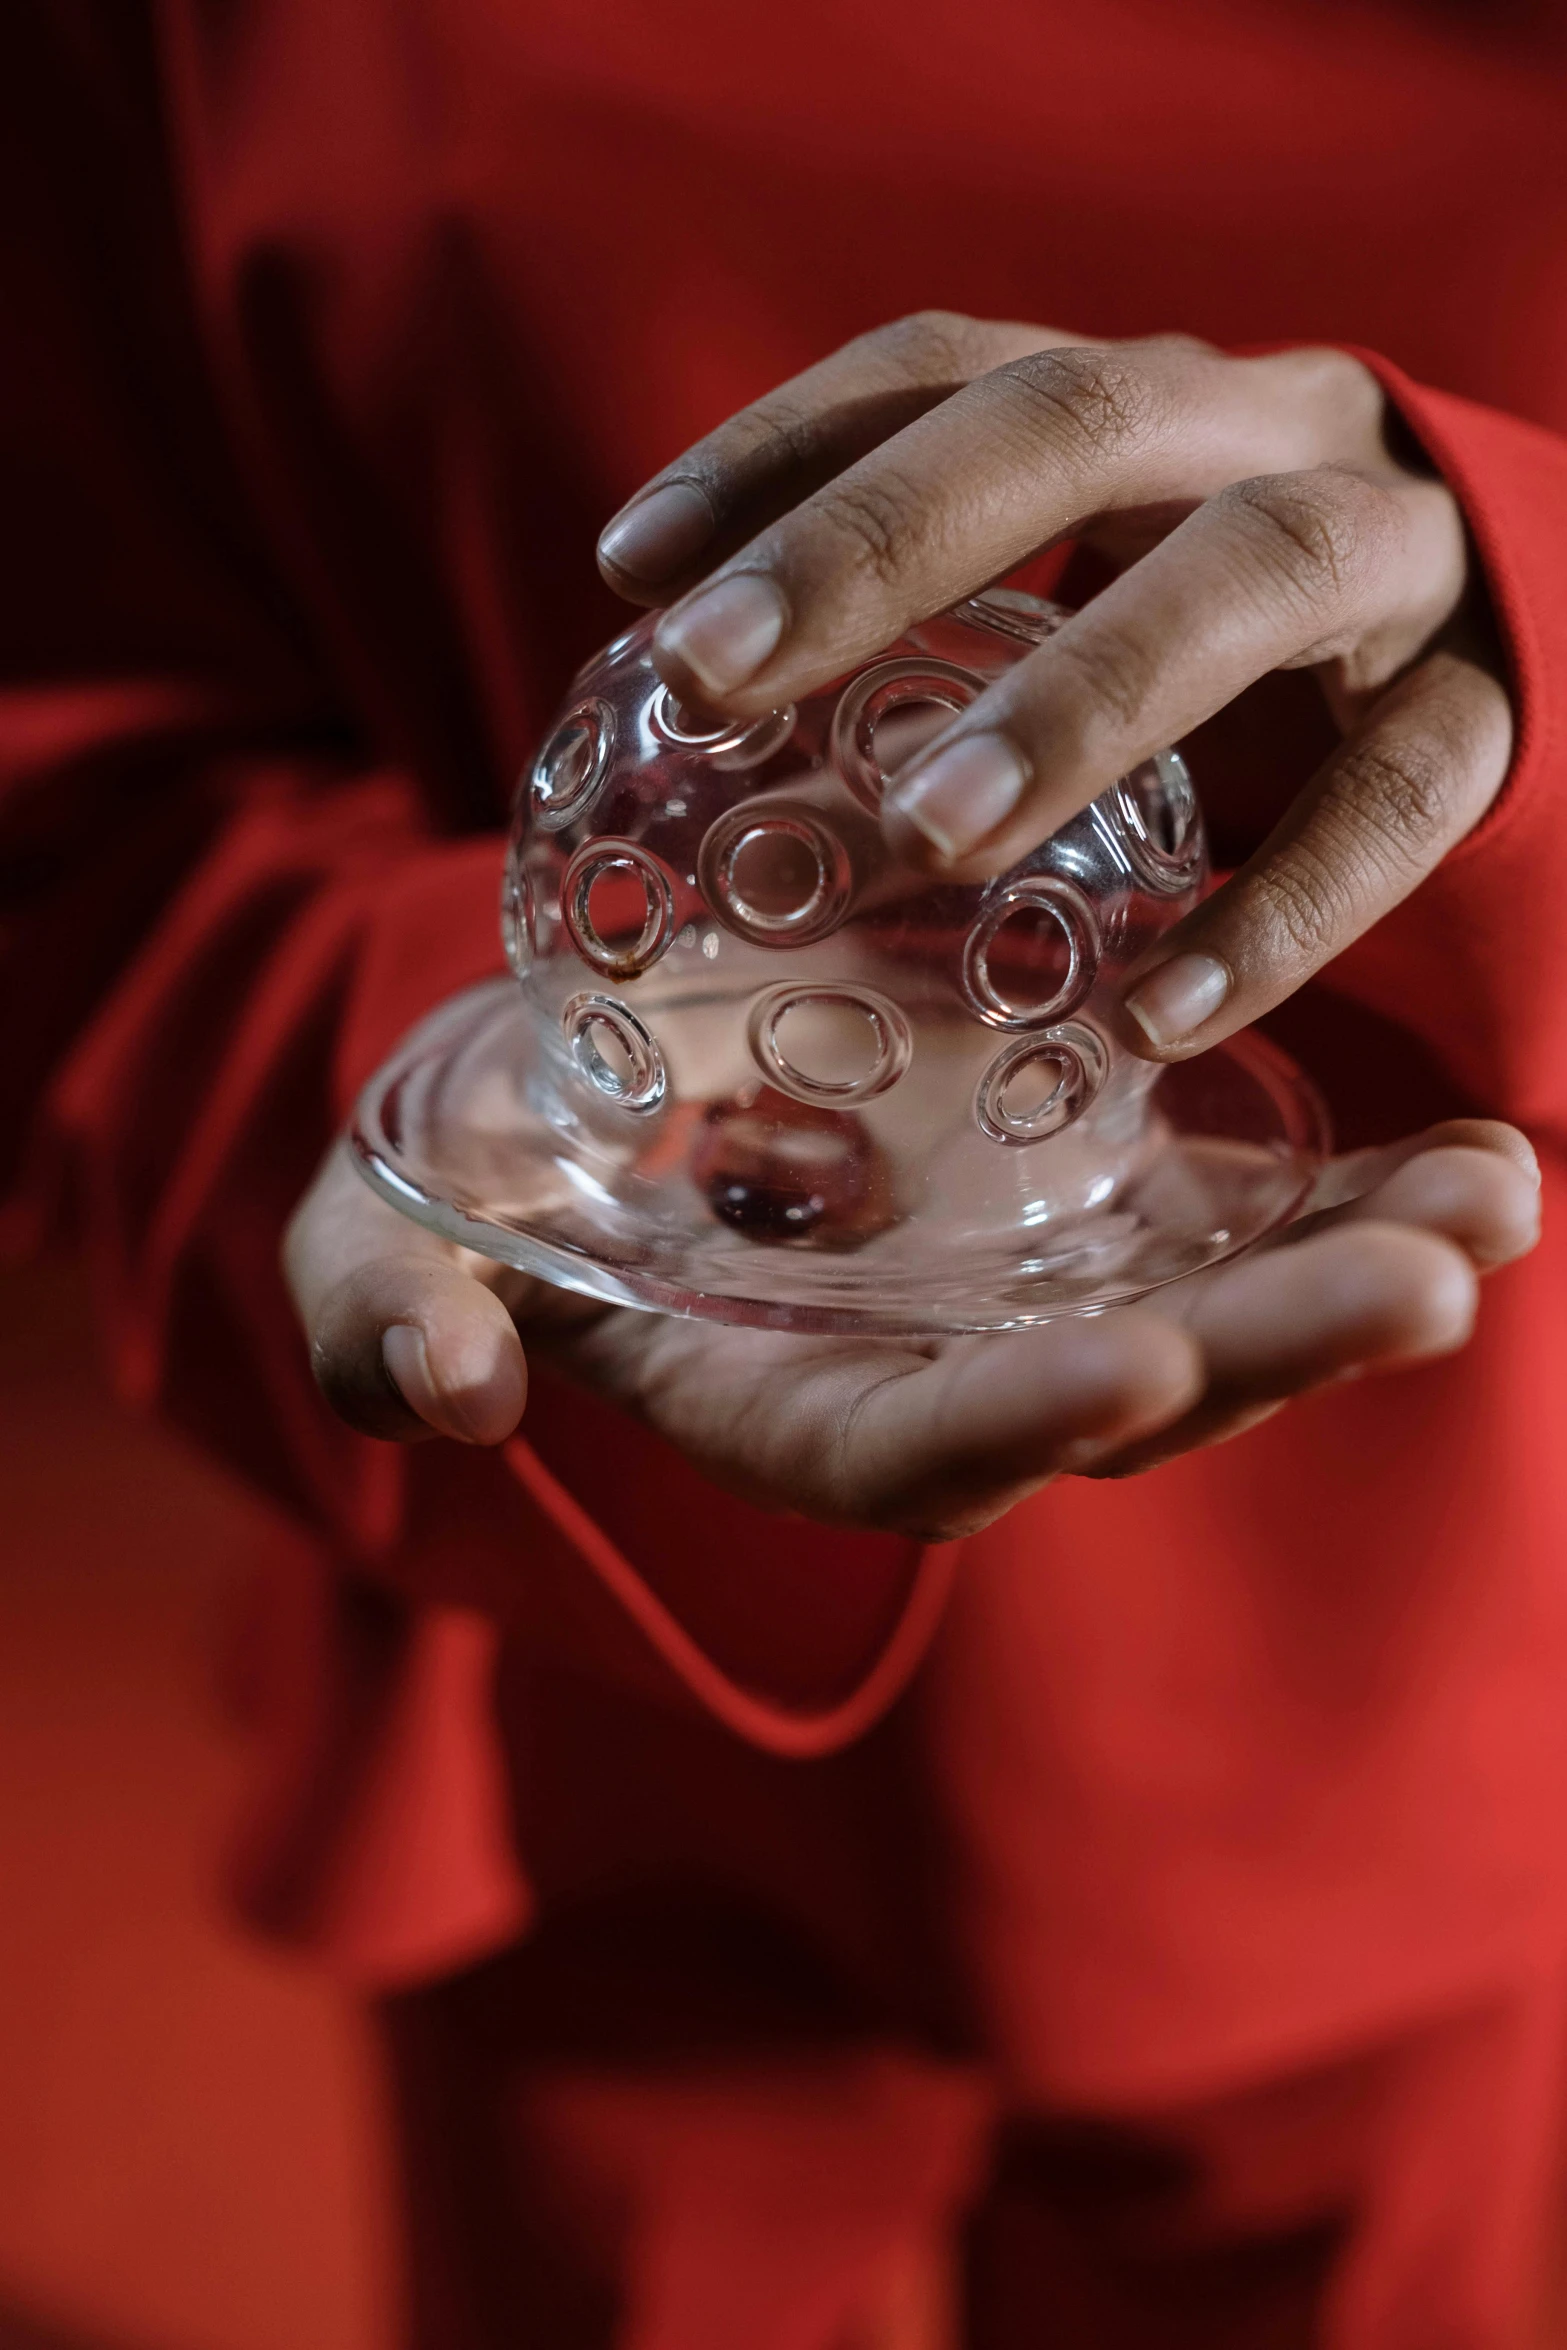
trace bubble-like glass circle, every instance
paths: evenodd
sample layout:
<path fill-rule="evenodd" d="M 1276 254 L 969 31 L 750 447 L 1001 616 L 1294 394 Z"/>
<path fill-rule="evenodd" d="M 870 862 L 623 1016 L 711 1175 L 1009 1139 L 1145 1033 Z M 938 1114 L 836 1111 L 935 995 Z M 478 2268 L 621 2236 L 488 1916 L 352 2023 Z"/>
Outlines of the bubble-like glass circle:
<path fill-rule="evenodd" d="M 593 697 L 572 710 L 552 734 L 535 761 L 530 778 L 534 819 L 544 830 L 559 830 L 575 821 L 587 811 L 603 783 L 614 749 L 616 724 L 613 708 L 603 698 Z"/>
<path fill-rule="evenodd" d="M 510 967 L 519 981 L 526 978 L 532 962 L 533 901 L 530 877 L 521 859 L 514 854 L 509 860 L 502 885 L 501 926 L 503 947 Z"/>
<path fill-rule="evenodd" d="M 1032 1029 L 1059 1018 L 1081 1002 L 1093 985 L 1100 953 L 1099 926 L 1091 903 L 1069 881 L 1049 876 L 1031 876 L 1005 886 L 992 898 L 965 940 L 961 968 L 962 989 L 976 1014 L 989 1025 L 1009 1029 Z M 1023 969 L 1016 976 L 1006 971 L 1002 951 L 1004 930 L 1015 924 L 1020 932 L 1026 923 L 1044 931 L 1044 942 L 1034 953 L 1032 973 L 1022 956 Z M 1023 993 L 1031 979 L 1037 984 L 1043 978 L 1043 992 Z"/>
<path fill-rule="evenodd" d="M 596 1091 L 617 1106 L 644 1116 L 660 1108 L 667 1094 L 667 1077 L 660 1049 L 646 1026 L 626 1007 L 606 996 L 586 993 L 571 998 L 563 1009 L 562 1023 L 567 1045 L 578 1071 Z"/>
<path fill-rule="evenodd" d="M 1084 1023 L 1068 1022 L 1006 1045 L 987 1068 L 975 1094 L 975 1114 L 982 1131 L 993 1141 L 1010 1146 L 1029 1145 L 1060 1132 L 1080 1115 L 1103 1085 L 1109 1059 L 1102 1039 Z"/>
<path fill-rule="evenodd" d="M 712 824 L 701 845 L 697 868 L 706 899 L 730 928 L 755 944 L 785 948 L 826 936 L 842 919 L 849 900 L 851 876 L 847 852 L 838 837 L 809 809 L 771 801 L 762 807 L 741 805 Z"/>
<path fill-rule="evenodd" d="M 747 1037 L 754 1058 L 768 1080 L 798 1101 L 844 1107 L 871 1099 L 893 1085 L 908 1066 L 914 1045 L 908 1021 L 898 1006 L 874 990 L 851 984 L 785 984 L 767 990 L 754 1001 L 747 1023 Z"/>
<path fill-rule="evenodd" d="M 785 743 L 797 720 L 793 704 L 754 720 L 722 721 L 708 726 L 680 703 L 667 685 L 658 687 L 648 713 L 648 722 L 655 735 L 670 747 L 701 753 L 726 770 L 744 769 L 761 763 Z"/>
<path fill-rule="evenodd" d="M 1200 881 L 1203 859 L 1201 824 L 1197 798 L 1186 764 L 1178 753 L 1166 749 L 1117 781 L 1111 796 L 1122 840 L 1133 869 L 1144 885 L 1160 895 L 1184 895 Z"/>
<path fill-rule="evenodd" d="M 956 606 L 956 616 L 979 624 L 1028 645 L 1038 645 L 1060 628 L 1070 615 L 1062 608 L 1022 590 L 992 587 Z"/>
<path fill-rule="evenodd" d="M 929 703 L 957 714 L 968 706 L 983 689 L 983 679 L 935 656 L 887 660 L 866 671 L 841 697 L 834 715 L 831 738 L 833 758 L 842 778 L 860 802 L 875 814 L 892 779 L 875 756 L 875 730 L 898 710 Z"/>
<path fill-rule="evenodd" d="M 586 843 L 570 861 L 561 885 L 562 918 L 574 946 L 583 959 L 606 976 L 631 978 L 647 970 L 667 948 L 675 927 L 674 879 L 661 862 L 635 843 L 613 840 Z"/>

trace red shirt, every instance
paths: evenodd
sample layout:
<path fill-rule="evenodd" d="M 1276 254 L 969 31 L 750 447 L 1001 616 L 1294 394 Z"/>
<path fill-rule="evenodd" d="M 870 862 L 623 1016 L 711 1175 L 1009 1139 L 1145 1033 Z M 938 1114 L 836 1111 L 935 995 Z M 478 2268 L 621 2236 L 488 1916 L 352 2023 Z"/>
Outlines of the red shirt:
<path fill-rule="evenodd" d="M 1557 908 L 1567 704 L 1567 187 L 1559 169 L 1563 59 L 1550 28 L 1323 1 L 997 0 L 981 15 L 945 0 L 804 0 L 786 14 L 580 0 L 165 0 L 155 12 L 13 0 L 0 41 L 6 511 L 0 736 L 9 1016 L 0 1060 L 18 1229 L 66 1205 L 100 1267 L 123 1379 L 326 1532 L 355 1575 L 278 1591 L 252 1657 L 276 1769 L 246 1860 L 252 1903 L 380 1979 L 456 1962 L 545 1906 L 643 1874 L 736 1884 L 927 2017 L 939 1976 L 1016 2077 L 1065 2095 L 1139 2096 L 1285 2058 L 1544 1961 L 1567 1933 L 1567 1481 L 1560 1241 L 1491 1285 L 1479 1338 L 1457 1361 L 1312 1399 L 1248 1438 L 1123 1486 L 1064 1482 L 953 1556 L 769 1520 L 711 1491 L 659 1443 L 545 1382 L 508 1461 L 374 1447 L 334 1426 L 315 1396 L 275 1266 L 278 1232 L 359 1079 L 411 1017 L 497 964 L 497 827 L 515 774 L 575 664 L 616 622 L 591 564 L 595 529 L 637 482 L 725 412 L 873 322 L 933 303 L 1117 335 L 1178 326 L 1224 342 L 1342 339 L 1383 351 L 1393 395 L 1464 503 L 1515 665 L 1521 743 L 1502 803 L 1415 898 L 1337 964 L 1293 1027 L 1356 1135 L 1471 1106 L 1525 1123 L 1557 1190 L 1567 1129 L 1567 934 Z"/>

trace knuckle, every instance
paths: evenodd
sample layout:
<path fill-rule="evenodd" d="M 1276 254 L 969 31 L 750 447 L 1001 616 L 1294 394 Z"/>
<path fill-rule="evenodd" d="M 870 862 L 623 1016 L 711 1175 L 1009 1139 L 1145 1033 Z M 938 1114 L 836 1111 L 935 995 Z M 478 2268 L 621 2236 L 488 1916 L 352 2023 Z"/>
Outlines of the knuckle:
<path fill-rule="evenodd" d="M 1255 903 L 1263 935 L 1269 939 L 1275 955 L 1298 965 L 1316 966 L 1334 949 L 1344 909 L 1344 894 L 1325 858 L 1298 844 L 1291 857 L 1267 868 L 1255 878 Z"/>
<path fill-rule="evenodd" d="M 1098 347 L 1068 347 L 1037 352 L 1008 364 L 996 372 L 1035 424 L 1055 440 L 1064 435 L 1102 458 L 1147 438 L 1157 420 L 1161 398 L 1145 367 L 1121 351 Z"/>
<path fill-rule="evenodd" d="M 967 379 L 973 372 L 985 334 L 980 322 L 965 314 L 930 307 L 907 315 L 878 328 L 862 339 L 865 347 L 894 362 L 899 371 L 921 380 Z"/>
<path fill-rule="evenodd" d="M 721 452 L 731 467 L 761 457 L 771 462 L 779 459 L 799 465 L 810 463 L 817 454 L 820 420 L 809 404 L 796 399 L 785 389 L 768 394 L 740 417 L 731 421 L 729 443 Z"/>
<path fill-rule="evenodd" d="M 1066 685 L 1066 701 L 1076 720 L 1072 728 L 1082 739 L 1101 731 L 1107 719 L 1118 731 L 1132 727 L 1145 707 L 1156 680 L 1156 667 L 1146 647 L 1129 635 L 1098 623 L 1078 638 L 1068 628 L 1050 648 L 1050 666 L 1056 678 Z"/>
<path fill-rule="evenodd" d="M 1341 757 L 1334 795 L 1353 812 L 1362 854 L 1373 853 L 1396 875 L 1427 864 L 1432 843 L 1448 830 L 1454 794 L 1455 766 L 1449 748 L 1430 736 L 1410 735 L 1401 739 L 1371 738 L 1350 747 Z"/>
<path fill-rule="evenodd" d="M 893 584 L 906 569 L 920 536 L 920 502 L 912 487 L 882 465 L 874 476 L 845 477 L 821 494 L 818 513 L 825 526 L 843 543 L 856 571 L 880 588 Z"/>
<path fill-rule="evenodd" d="M 1315 608 L 1338 602 L 1378 555 L 1395 520 L 1393 500 L 1375 484 L 1333 467 L 1259 478 L 1236 483 L 1220 495 L 1232 514 L 1261 538 L 1269 565 L 1298 596 Z"/>

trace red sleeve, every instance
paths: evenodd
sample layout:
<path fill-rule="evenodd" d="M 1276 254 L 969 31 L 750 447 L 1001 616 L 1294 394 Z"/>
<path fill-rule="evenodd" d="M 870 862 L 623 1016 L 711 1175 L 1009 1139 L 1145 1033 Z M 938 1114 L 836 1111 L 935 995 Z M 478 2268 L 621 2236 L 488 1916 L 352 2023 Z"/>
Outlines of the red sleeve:
<path fill-rule="evenodd" d="M 1567 870 L 1567 564 L 1567 441 L 1531 424 L 1419 386 L 1382 359 L 1362 353 L 1460 502 L 1491 592 L 1508 656 L 1517 718 L 1516 752 L 1501 796 L 1481 824 L 1418 890 L 1332 966 L 1331 983 L 1416 1033 L 1444 1065 L 1465 1097 L 1491 1114 L 1517 1121 L 1547 1145 L 1567 1143 L 1567 922 L 1561 909 Z"/>
<path fill-rule="evenodd" d="M 335 1447 L 313 1402 L 275 1267 L 278 1231 L 333 1130 L 336 1029 L 388 902 L 422 947 L 425 997 L 496 966 L 494 846 L 435 842 L 414 784 L 371 742 L 268 554 L 243 490 L 205 371 L 162 154 L 154 57 L 141 10 L 56 8 L 21 0 L 0 25 L 0 288 L 9 354 L 0 381 L 5 558 L 0 573 L 0 976 L 7 1012 L 0 1048 L 0 1177 L 12 1236 L 63 1227 L 83 1241 L 98 1268 L 120 1374 L 284 1498 L 318 1517 Z M 484 876 L 482 918 L 449 922 L 445 954 L 430 952 L 431 923 L 406 910 L 424 897 L 450 904 L 452 866 Z"/>
<path fill-rule="evenodd" d="M 0 24 L 0 299 L 12 361 L 0 375 L 6 559 L 0 570 L 0 974 L 8 1010 L 0 1050 L 0 1181 L 11 1238 L 66 1228 L 93 1259 L 121 1384 L 413 1596 L 480 1604 L 580 1663 L 716 1709 L 740 1733 L 792 1753 L 842 1744 L 889 1703 L 924 1647 L 948 1568 L 907 1543 L 801 1534 L 715 1492 L 658 1441 L 573 1398 L 544 1399 L 508 1461 L 373 1445 L 336 1424 L 317 1395 L 276 1263 L 280 1232 L 362 1077 L 410 1022 L 452 990 L 500 968 L 497 835 L 438 838 L 417 780 L 374 736 L 264 544 L 204 363 L 162 151 L 156 66 L 141 9 L 16 0 Z M 610 1501 L 586 1514 L 611 1451 L 620 1466 Z"/>

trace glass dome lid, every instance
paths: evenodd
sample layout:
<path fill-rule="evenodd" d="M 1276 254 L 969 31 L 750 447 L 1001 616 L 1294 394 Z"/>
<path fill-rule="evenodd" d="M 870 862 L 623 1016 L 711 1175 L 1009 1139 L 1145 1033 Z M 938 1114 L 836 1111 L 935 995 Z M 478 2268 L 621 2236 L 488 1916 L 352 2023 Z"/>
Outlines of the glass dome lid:
<path fill-rule="evenodd" d="M 1285 1059 L 1252 1035 L 1165 1070 L 1125 1053 L 1109 1014 L 1128 966 L 1197 900 L 1208 872 L 1201 814 L 1183 760 L 1166 750 L 1126 777 L 1011 870 L 982 884 L 936 881 L 896 860 L 877 817 L 890 775 L 1065 616 L 1020 591 L 992 590 L 940 615 L 816 696 L 754 722 L 716 725 L 683 709 L 652 667 L 649 617 L 587 664 L 518 792 L 502 893 L 502 933 L 513 976 L 467 991 L 416 1028 L 363 1092 L 350 1140 L 361 1173 L 418 1222 L 481 1253 L 604 1301 L 799 1330 L 935 1332 L 1010 1327 L 1128 1299 L 1247 1246 L 1296 1212 L 1319 1165 L 1325 1139 L 1316 1098 Z"/>

